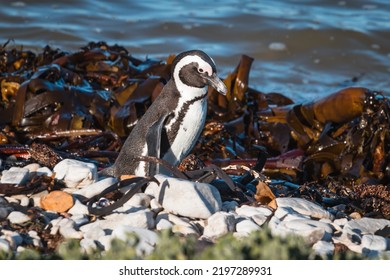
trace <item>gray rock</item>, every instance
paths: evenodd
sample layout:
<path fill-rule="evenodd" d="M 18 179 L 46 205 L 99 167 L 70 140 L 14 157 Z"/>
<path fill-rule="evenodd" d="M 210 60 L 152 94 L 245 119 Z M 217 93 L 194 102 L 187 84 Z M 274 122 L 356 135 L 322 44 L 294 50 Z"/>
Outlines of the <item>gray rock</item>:
<path fill-rule="evenodd" d="M 33 206 L 36 207 L 41 207 L 40 202 L 43 196 L 46 196 L 48 193 L 49 192 L 45 190 L 45 191 L 40 192 L 32 195 L 31 198 L 33 201 Z"/>
<path fill-rule="evenodd" d="M 324 209 L 320 206 L 309 201 L 299 198 L 286 197 L 280 198 L 281 197 L 277 198 L 276 199 L 276 200 L 278 207 L 277 211 L 280 208 L 282 208 L 288 212 L 293 211 L 303 215 L 308 216 L 312 218 L 320 219 L 323 218 L 333 220 L 334 218 L 332 214 Z"/>
<path fill-rule="evenodd" d="M 76 214 L 78 215 L 73 215 L 69 218 L 74 221 L 76 229 L 77 228 L 78 228 L 83 225 L 88 223 L 89 221 L 88 217 L 86 215 L 82 214 Z"/>
<path fill-rule="evenodd" d="M 75 222 L 72 220 L 68 218 L 63 218 L 59 223 L 59 231 L 62 236 L 66 239 L 82 239 L 83 237 L 83 233 L 75 229 Z"/>
<path fill-rule="evenodd" d="M 150 230 L 132 227 L 130 226 L 124 226 L 124 225 L 117 228 L 112 232 L 112 236 L 119 239 L 123 240 L 127 240 L 128 238 L 128 234 L 129 234 L 133 233 L 137 235 L 139 239 L 139 242 L 136 247 L 137 255 L 141 256 L 146 255 L 152 252 L 157 242 L 158 236 L 156 233 Z"/>
<path fill-rule="evenodd" d="M 84 239 L 80 240 L 80 246 L 83 253 L 89 254 L 97 250 L 97 246 L 95 241 L 91 239 L 83 238 Z"/>
<path fill-rule="evenodd" d="M 148 195 L 144 193 L 137 193 L 127 201 L 123 206 L 128 208 L 137 207 L 149 207 L 151 202 L 151 197 Z"/>
<path fill-rule="evenodd" d="M 16 167 L 12 167 L 8 170 L 3 170 L 0 182 L 2 183 L 9 184 L 15 184 L 17 185 L 25 183 L 27 181 L 29 174 L 29 170 L 25 168 Z"/>
<path fill-rule="evenodd" d="M 26 207 L 28 207 L 30 203 L 30 199 L 26 196 L 25 196 L 21 198 L 20 201 L 20 205 Z"/>
<path fill-rule="evenodd" d="M 150 208 L 151 208 L 153 212 L 158 213 L 162 211 L 163 209 L 162 205 L 156 200 L 158 199 L 153 198 L 152 200 L 151 198 L 150 204 Z"/>
<path fill-rule="evenodd" d="M 258 225 L 250 219 L 242 219 L 236 223 L 236 232 L 239 233 L 243 235 L 247 235 L 254 231 L 260 230 L 261 229 L 259 225 Z"/>
<path fill-rule="evenodd" d="M 306 219 L 294 219 L 296 220 L 282 221 L 274 227 L 271 227 L 271 232 L 274 234 L 279 236 L 296 235 L 302 236 L 305 240 L 312 244 L 313 244 L 320 240 L 324 240 L 328 241 L 332 239 L 333 228 L 328 224 L 318 221 Z"/>
<path fill-rule="evenodd" d="M 141 210 L 131 213 L 115 213 L 105 216 L 105 221 L 103 219 L 102 223 L 104 224 L 105 222 L 114 228 L 116 227 L 115 224 L 118 226 L 121 225 L 125 225 L 140 228 L 151 229 L 155 227 L 154 215 L 152 211 L 148 209 L 141 209 Z"/>
<path fill-rule="evenodd" d="M 162 230 L 171 229 L 173 226 L 173 222 L 172 224 L 169 220 L 165 219 L 160 219 L 156 224 L 156 229 L 160 231 Z"/>
<path fill-rule="evenodd" d="M 77 199 L 74 199 L 75 202 L 72 208 L 68 210 L 68 213 L 72 215 L 87 215 L 89 214 L 88 207 L 82 203 Z"/>
<path fill-rule="evenodd" d="M 172 232 L 174 233 L 178 233 L 182 234 L 186 236 L 187 235 L 191 235 L 200 236 L 200 232 L 199 231 L 194 225 L 190 224 L 188 226 L 184 225 L 179 225 L 177 224 L 172 226 Z"/>
<path fill-rule="evenodd" d="M 210 216 L 207 220 L 207 224 L 204 230 L 203 234 L 209 238 L 213 239 L 216 238 L 220 237 L 230 232 L 233 232 L 235 228 L 235 218 L 233 214 L 231 214 L 224 212 L 218 212 Z"/>
<path fill-rule="evenodd" d="M 55 179 L 63 180 L 68 188 L 81 188 L 96 182 L 97 178 L 98 178 L 97 173 L 97 169 L 95 165 L 91 163 L 84 162 L 72 159 L 64 159 L 55 166 L 53 170 L 55 173 Z"/>
<path fill-rule="evenodd" d="M 333 243 L 320 240 L 313 245 L 313 249 L 317 255 L 324 256 L 324 257 L 333 255 L 334 251 L 334 247 L 335 248 Z"/>
<path fill-rule="evenodd" d="M 103 178 L 103 179 L 89 185 L 84 186 L 84 187 L 73 192 L 73 195 L 78 196 L 80 196 L 84 198 L 91 198 L 96 195 L 99 194 L 112 185 L 116 183 L 117 183 L 117 179 L 112 177 L 106 177 L 108 178 Z"/>
<path fill-rule="evenodd" d="M 29 164 L 23 167 L 24 168 L 28 169 L 30 173 L 35 172 L 40 168 L 40 165 L 37 163 L 33 163 Z"/>
<path fill-rule="evenodd" d="M 105 231 L 101 228 L 99 227 L 95 227 L 90 230 L 84 233 L 84 238 L 92 240 L 99 240 L 101 237 L 106 235 Z"/>
<path fill-rule="evenodd" d="M 227 212 L 234 212 L 238 206 L 239 204 L 235 201 L 224 201 L 222 204 L 222 209 L 220 210 Z"/>
<path fill-rule="evenodd" d="M 31 220 L 27 215 L 21 212 L 17 211 L 14 211 L 10 213 L 7 218 L 10 222 L 10 223 L 15 224 L 22 224 L 26 222 Z"/>
<path fill-rule="evenodd" d="M 37 175 L 45 175 L 51 177 L 53 174 L 52 170 L 51 170 L 47 167 L 41 167 L 36 170 Z"/>
<path fill-rule="evenodd" d="M 30 244 L 31 244 L 35 247 L 40 248 L 44 247 L 43 246 L 41 239 L 36 231 L 30 231 L 29 230 L 28 235 L 30 239 Z"/>
<path fill-rule="evenodd" d="M 361 242 L 361 246 L 363 247 L 363 251 L 365 249 L 372 251 L 385 251 L 389 249 L 390 245 L 390 239 L 381 236 L 369 234 L 367 235 L 363 235 Z"/>
<path fill-rule="evenodd" d="M 9 214 L 9 213 L 13 211 L 13 209 L 9 204 L 7 200 L 2 197 L 0 197 L 0 219 L 5 219 Z"/>
<path fill-rule="evenodd" d="M 360 236 L 367 234 L 375 234 L 376 231 L 383 229 L 386 227 L 390 227 L 390 220 L 383 219 L 365 218 L 360 218 L 362 219 L 352 220 L 348 222 L 348 223 L 344 225 L 343 232 L 346 232 L 352 235 L 356 235 L 356 234 Z"/>
<path fill-rule="evenodd" d="M 12 249 L 16 249 L 18 246 L 22 244 L 23 240 L 22 236 L 17 232 L 12 231 L 3 229 L 2 232 L 3 235 L 1 237 L 8 241 Z"/>
<path fill-rule="evenodd" d="M 112 241 L 114 240 L 114 236 L 110 235 L 107 235 L 103 236 L 96 241 L 97 245 L 97 246 L 106 251 L 110 250 L 111 248 Z"/>
<path fill-rule="evenodd" d="M 10 243 L 5 239 L 2 237 L 0 237 L 0 252 L 2 251 L 9 252 L 11 249 Z"/>
<path fill-rule="evenodd" d="M 159 203 L 163 206 L 166 211 L 186 217 L 206 219 L 221 209 L 222 203 L 219 191 L 213 186 L 209 184 L 194 182 L 186 180 L 174 178 L 159 174 L 154 177 L 160 182 L 160 186 L 155 183 L 150 183 L 145 192 L 145 193 L 150 194 L 157 199 Z"/>
<path fill-rule="evenodd" d="M 251 217 L 255 215 L 261 215 L 267 217 L 273 214 L 273 211 L 268 208 L 260 206 L 261 207 L 250 206 L 246 205 L 242 205 L 241 207 L 236 208 L 236 213 L 239 215 L 244 216 Z"/>

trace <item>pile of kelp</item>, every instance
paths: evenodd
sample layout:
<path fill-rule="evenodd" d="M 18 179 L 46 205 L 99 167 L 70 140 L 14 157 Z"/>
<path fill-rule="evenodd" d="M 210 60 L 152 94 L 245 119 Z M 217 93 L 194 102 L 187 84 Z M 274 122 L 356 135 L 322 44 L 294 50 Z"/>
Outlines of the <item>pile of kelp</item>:
<path fill-rule="evenodd" d="M 248 86 L 249 74 L 253 58 L 243 55 L 237 67 L 224 81 L 229 89 L 225 98 L 212 90 L 209 94 L 209 112 L 205 128 L 193 152 L 196 158 L 187 159 L 182 168 L 197 168 L 200 162 L 221 166 L 232 175 L 241 175 L 256 164 L 261 156 L 268 155 L 262 173 L 271 179 L 269 185 L 276 196 L 293 196 L 306 198 L 327 206 L 344 205 L 346 213 L 358 212 L 362 215 L 390 218 L 390 125 L 390 101 L 381 92 L 357 87 L 346 88 L 314 102 L 299 104 L 279 93 L 263 93 Z M 96 163 L 99 169 L 113 163 L 125 138 L 159 93 L 170 76 L 170 66 L 174 56 L 169 56 L 166 61 L 148 59 L 142 60 L 135 58 L 124 48 L 118 45 L 110 46 L 103 42 L 91 43 L 74 53 L 67 53 L 47 46 L 38 54 L 18 48 L 7 47 L 7 42 L 0 49 L 0 85 L 1 89 L 0 112 L 0 157 L 2 161 L 1 169 L 36 162 L 51 168 L 63 158 L 75 158 Z"/>

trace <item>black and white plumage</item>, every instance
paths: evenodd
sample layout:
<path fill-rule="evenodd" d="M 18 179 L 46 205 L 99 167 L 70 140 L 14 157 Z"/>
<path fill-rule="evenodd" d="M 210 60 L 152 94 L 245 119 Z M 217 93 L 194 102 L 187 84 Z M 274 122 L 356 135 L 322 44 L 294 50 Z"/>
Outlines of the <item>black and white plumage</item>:
<path fill-rule="evenodd" d="M 133 160 L 137 156 L 153 156 L 164 159 L 172 165 L 178 165 L 194 146 L 204 126 L 207 110 L 207 94 L 209 85 L 224 95 L 227 91 L 225 84 L 217 76 L 214 62 L 204 51 L 193 50 L 179 54 L 172 63 L 172 76 L 159 95 L 133 129 L 124 144 L 114 164 L 100 172 L 104 175 L 117 176 L 128 174 L 134 174 L 138 176 L 153 176 L 155 172 L 166 173 L 163 169 L 154 169 L 146 162 Z"/>

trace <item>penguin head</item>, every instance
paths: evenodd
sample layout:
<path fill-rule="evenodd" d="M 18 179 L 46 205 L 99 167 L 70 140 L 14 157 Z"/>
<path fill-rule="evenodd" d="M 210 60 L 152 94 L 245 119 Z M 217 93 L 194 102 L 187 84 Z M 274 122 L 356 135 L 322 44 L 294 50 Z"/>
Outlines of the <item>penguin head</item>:
<path fill-rule="evenodd" d="M 198 50 L 193 50 L 189 51 L 183 52 L 176 56 L 173 62 L 172 67 L 172 76 L 174 80 L 179 91 L 183 88 L 187 88 L 188 87 L 196 89 L 196 88 L 203 89 L 208 86 L 212 87 L 222 94 L 225 95 L 227 91 L 225 84 L 221 81 L 217 75 L 216 71 L 216 67 L 214 61 L 207 54 L 202 51 Z"/>

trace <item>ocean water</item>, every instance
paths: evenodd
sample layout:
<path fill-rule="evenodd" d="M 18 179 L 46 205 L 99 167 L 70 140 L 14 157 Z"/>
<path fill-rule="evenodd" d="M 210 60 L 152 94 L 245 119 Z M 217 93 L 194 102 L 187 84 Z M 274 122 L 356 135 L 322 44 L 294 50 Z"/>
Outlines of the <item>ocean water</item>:
<path fill-rule="evenodd" d="M 332 1 L 322 0 L 296 0 L 252 1 L 248 0 L 150 1 L 132 1 L 128 0 L 108 1 L 79 0 L 57 1 L 42 0 L 8 1 L 1 0 L 0 13 L 0 43 L 13 39 L 8 47 L 18 47 L 38 51 L 47 45 L 69 51 L 74 51 L 91 41 L 105 41 L 111 44 L 119 44 L 125 47 L 135 56 L 141 58 L 149 57 L 164 59 L 170 54 L 190 49 L 202 49 L 214 58 L 221 78 L 234 69 L 243 53 L 254 58 L 250 79 L 250 86 L 264 92 L 278 92 L 288 95 L 298 102 L 315 99 L 347 86 L 361 86 L 383 91 L 386 95 L 390 95 L 390 1 L 386 0 L 361 1 L 357 0 Z"/>

